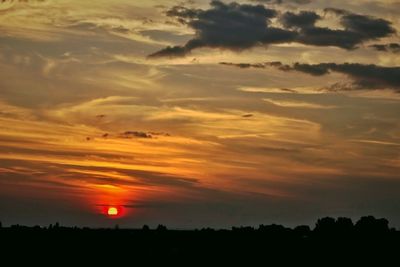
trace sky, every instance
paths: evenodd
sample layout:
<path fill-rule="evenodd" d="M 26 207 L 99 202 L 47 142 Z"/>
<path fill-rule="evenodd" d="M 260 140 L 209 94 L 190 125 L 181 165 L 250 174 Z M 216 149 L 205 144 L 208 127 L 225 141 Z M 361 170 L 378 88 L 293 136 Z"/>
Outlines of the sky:
<path fill-rule="evenodd" d="M 0 220 L 4 224 L 47 225 L 58 221 L 64 225 L 107 227 L 117 224 L 123 227 L 155 226 L 161 223 L 173 228 L 215 227 L 277 223 L 288 225 L 311 224 L 318 218 L 326 216 L 344 216 L 356 219 L 365 214 L 388 218 L 393 227 L 400 227 L 400 1 L 380 0 L 250 0 L 246 1 L 104 0 L 91 1 L 71 0 L 2 0 L 0 4 Z M 106 207 L 117 207 L 121 214 L 112 218 L 105 214 Z"/>

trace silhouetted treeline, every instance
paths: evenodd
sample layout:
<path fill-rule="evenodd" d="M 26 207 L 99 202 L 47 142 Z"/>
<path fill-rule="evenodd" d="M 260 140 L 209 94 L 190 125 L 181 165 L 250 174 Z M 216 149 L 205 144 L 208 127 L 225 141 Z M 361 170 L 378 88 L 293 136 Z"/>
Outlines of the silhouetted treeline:
<path fill-rule="evenodd" d="M 17 225 L 9 227 L 0 227 L 1 253 L 17 253 L 22 256 L 14 258 L 15 262 L 28 259 L 42 259 L 49 256 L 70 261 L 76 257 L 88 259 L 92 261 L 116 262 L 128 260 L 145 261 L 185 262 L 190 266 L 200 263 L 207 264 L 215 261 L 228 263 L 246 263 L 252 266 L 261 261 L 261 266 L 268 266 L 274 262 L 273 266 L 280 266 L 285 263 L 327 266 L 334 262 L 345 266 L 351 262 L 360 263 L 375 263 L 381 266 L 385 262 L 396 258 L 400 251 L 400 232 L 393 228 L 389 228 L 389 222 L 385 219 L 379 219 L 370 216 L 362 218 L 355 223 L 349 218 L 333 218 L 327 217 L 318 220 L 313 229 L 305 225 L 289 228 L 279 225 L 261 225 L 257 228 L 251 227 L 233 227 L 229 230 L 216 230 L 209 228 L 197 230 L 168 230 L 166 226 L 160 225 L 156 228 L 152 229 L 146 225 L 141 229 L 122 229 L 118 227 L 111 229 L 96 229 L 72 227 L 63 227 L 58 223 L 45 227 L 28 227 Z"/>

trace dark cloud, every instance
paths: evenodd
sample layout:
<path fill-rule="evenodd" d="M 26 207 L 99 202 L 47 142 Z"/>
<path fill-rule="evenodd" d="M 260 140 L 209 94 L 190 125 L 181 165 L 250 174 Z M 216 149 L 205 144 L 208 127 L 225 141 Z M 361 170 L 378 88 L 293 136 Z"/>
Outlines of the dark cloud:
<path fill-rule="evenodd" d="M 120 137 L 125 138 L 141 138 L 150 139 L 155 138 L 158 136 L 172 136 L 168 133 L 160 132 L 151 132 L 133 131 L 127 131 L 125 132 L 120 134 Z M 107 133 L 103 135 L 103 137 L 107 137 L 110 135 Z"/>
<path fill-rule="evenodd" d="M 346 14 L 341 17 L 341 23 L 345 28 L 347 30 L 356 33 L 360 34 L 364 38 L 369 39 L 373 39 L 385 37 L 396 32 L 391 26 L 391 23 L 388 21 L 383 19 L 375 18 L 369 16 L 365 16 L 356 14 Z"/>
<path fill-rule="evenodd" d="M 281 23 L 287 28 L 301 28 L 314 27 L 315 24 L 320 18 L 321 20 L 321 16 L 320 16 L 314 12 L 308 11 L 302 11 L 298 14 L 290 12 L 287 12 L 282 15 L 280 19 Z"/>
<path fill-rule="evenodd" d="M 384 52 L 399 53 L 400 53 L 400 44 L 398 43 L 392 43 L 388 44 L 378 44 L 370 45 L 370 47 L 378 51 Z"/>
<path fill-rule="evenodd" d="M 224 62 L 220 62 L 219 64 L 228 66 L 232 66 L 244 69 L 254 68 L 259 69 L 264 69 L 268 67 L 274 67 L 279 69 L 285 71 L 291 70 L 291 67 L 280 62 L 277 61 L 275 62 L 254 63 L 238 63 Z"/>
<path fill-rule="evenodd" d="M 186 55 L 194 49 L 204 47 L 226 49 L 239 51 L 258 46 L 265 46 L 273 44 L 297 42 L 308 45 L 323 46 L 333 46 L 349 50 L 356 48 L 365 41 L 375 40 L 396 33 L 388 20 L 352 13 L 344 10 L 330 8 L 324 10 L 338 16 L 343 29 L 333 29 L 325 27 L 319 27 L 314 24 L 323 17 L 312 11 L 302 11 L 298 13 L 286 12 L 280 15 L 276 10 L 267 8 L 263 5 L 240 4 L 235 2 L 227 4 L 217 0 L 212 0 L 210 9 L 193 9 L 182 6 L 176 6 L 166 12 L 167 16 L 175 18 L 181 23 L 195 30 L 195 37 L 182 46 L 170 46 L 150 55 L 149 58 L 166 57 L 181 57 Z M 271 26 L 270 20 L 277 16 L 284 28 L 279 28 Z M 265 3 L 270 1 L 262 1 Z"/>
<path fill-rule="evenodd" d="M 269 20 L 278 14 L 275 10 L 266 8 L 262 5 L 239 4 L 234 2 L 229 4 L 214 0 L 210 2 L 211 8 L 207 10 L 190 9 L 183 7 L 175 7 L 167 11 L 167 15 L 175 18 L 180 22 L 186 24 L 196 31 L 196 37 L 188 42 L 183 46 L 168 47 L 149 56 L 152 57 L 158 57 L 167 56 L 171 57 L 184 56 L 192 50 L 196 48 L 207 47 L 227 49 L 238 51 L 256 46 L 262 44 L 289 42 L 294 39 L 295 33 L 282 29 L 270 27 Z"/>
<path fill-rule="evenodd" d="M 153 136 L 167 136 L 167 137 L 171 136 L 171 134 L 163 132 L 150 132 L 147 134 L 151 134 Z"/>
<path fill-rule="evenodd" d="M 312 2 L 312 0 L 251 0 L 251 2 L 255 2 L 265 4 L 279 4 L 288 3 L 303 4 L 307 4 Z"/>
<path fill-rule="evenodd" d="M 285 88 L 280 88 L 281 91 L 289 93 L 297 93 L 299 92 L 293 89 Z"/>
<path fill-rule="evenodd" d="M 154 137 L 149 133 L 138 131 L 127 131 L 123 133 L 120 136 L 124 138 L 148 138 L 150 139 Z"/>
<path fill-rule="evenodd" d="M 338 47 L 344 49 L 350 50 L 355 48 L 359 44 L 363 41 L 361 37 L 356 33 L 344 30 L 333 30 L 328 28 L 318 27 L 312 27 L 308 28 L 302 29 L 298 39 L 299 42 L 307 45 L 322 46 L 331 46 Z"/>
<path fill-rule="evenodd" d="M 152 131 L 148 132 L 140 131 L 125 131 L 125 132 L 117 134 L 103 133 L 100 137 L 104 139 L 112 138 L 117 137 L 115 138 L 135 139 L 133 138 L 146 139 L 156 139 L 159 137 L 169 137 L 172 135 L 171 134 L 164 132 L 156 132 Z M 85 138 L 88 141 L 94 140 L 97 137 L 91 137 L 89 136 Z"/>
<path fill-rule="evenodd" d="M 292 65 L 287 65 L 280 62 L 270 62 L 254 64 L 240 63 L 230 63 L 222 62 L 220 64 L 242 68 L 260 68 L 273 67 L 283 71 L 297 71 L 309 74 L 315 76 L 320 76 L 328 74 L 331 72 L 335 72 L 344 74 L 350 77 L 354 82 L 350 85 L 346 86 L 347 89 L 372 89 L 391 88 L 400 91 L 400 67 L 387 67 L 370 64 L 368 65 L 356 63 L 345 63 L 341 64 L 333 63 L 308 64 L 296 63 Z M 337 86 L 341 86 L 339 83 Z"/>
<path fill-rule="evenodd" d="M 359 45 L 366 41 L 373 40 L 388 36 L 396 32 L 389 21 L 382 19 L 352 13 L 348 11 L 339 9 L 329 8 L 324 10 L 326 12 L 330 12 L 340 17 L 340 23 L 344 29 L 332 29 L 325 27 L 316 27 L 311 23 L 316 21 L 321 18 L 311 13 L 301 13 L 289 16 L 292 20 L 291 28 L 296 26 L 300 28 L 298 42 L 309 45 L 324 46 L 334 46 L 349 50 L 354 49 Z M 289 12 L 286 12 L 282 17 L 288 16 Z M 297 25 L 292 22 L 297 20 Z M 310 22 L 307 24 L 303 24 L 306 22 Z"/>
<path fill-rule="evenodd" d="M 122 26 L 119 26 L 111 28 L 112 31 L 123 34 L 127 34 L 131 32 L 130 29 L 126 28 Z"/>
<path fill-rule="evenodd" d="M 257 68 L 264 69 L 266 67 L 265 63 L 256 63 L 252 64 L 248 63 L 237 63 L 223 62 L 218 63 L 222 65 L 233 66 L 245 69 L 248 68 Z"/>
<path fill-rule="evenodd" d="M 342 64 L 330 63 L 325 63 L 310 65 L 312 64 L 304 64 L 296 63 L 292 66 L 293 70 L 299 71 L 313 75 L 325 75 L 332 71 L 344 74 L 354 80 L 354 85 L 358 88 L 374 89 L 379 88 L 390 88 L 400 90 L 400 67 L 386 67 L 374 65 L 373 64 L 367 65 L 356 63 L 346 63 Z"/>
<path fill-rule="evenodd" d="M 186 56 L 186 54 L 190 52 L 190 48 L 189 50 L 186 46 L 168 46 L 168 47 L 150 55 L 149 58 L 169 57 L 182 57 Z"/>
<path fill-rule="evenodd" d="M 291 67 L 279 68 L 282 70 L 290 70 L 291 68 L 297 71 L 303 72 L 314 76 L 320 76 L 328 74 L 330 70 L 329 66 L 328 66 L 325 64 L 317 64 L 313 65 L 307 64 L 296 63 L 290 68 Z"/>
<path fill-rule="evenodd" d="M 241 116 L 244 118 L 250 118 L 254 116 L 253 114 L 245 114 Z"/>

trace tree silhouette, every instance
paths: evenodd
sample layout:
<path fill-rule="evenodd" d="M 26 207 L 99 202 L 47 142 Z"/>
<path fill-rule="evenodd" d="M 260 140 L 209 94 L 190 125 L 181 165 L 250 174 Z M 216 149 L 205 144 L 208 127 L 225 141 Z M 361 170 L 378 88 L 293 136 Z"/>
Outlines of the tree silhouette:
<path fill-rule="evenodd" d="M 335 231 L 335 219 L 331 217 L 323 217 L 325 218 L 318 219 L 314 231 L 320 234 L 325 234 L 334 233 Z"/>
<path fill-rule="evenodd" d="M 56 254 L 60 259 L 79 255 L 84 257 L 104 259 L 111 259 L 114 265 L 118 259 L 144 259 L 148 261 L 153 259 L 172 260 L 182 260 L 186 263 L 203 260 L 210 264 L 215 259 L 224 261 L 231 260 L 236 264 L 241 260 L 246 260 L 246 266 L 252 266 L 249 261 L 262 261 L 267 259 L 273 267 L 273 262 L 277 261 L 279 266 L 284 265 L 299 266 L 297 265 L 313 266 L 315 262 L 322 266 L 335 262 L 342 265 L 350 258 L 357 261 L 358 265 L 364 259 L 368 264 L 373 257 L 379 259 L 378 266 L 387 266 L 383 263 L 384 259 L 394 259 L 398 254 L 397 250 L 400 243 L 400 232 L 395 229 L 389 229 L 387 219 L 377 219 L 371 216 L 361 217 L 354 225 L 351 219 L 342 217 L 336 219 L 329 217 L 322 218 L 317 221 L 313 230 L 306 224 L 291 228 L 276 224 L 262 225 L 256 228 L 250 226 L 232 227 L 231 230 L 206 228 L 199 230 L 169 230 L 164 224 L 159 224 L 155 229 L 151 229 L 147 224 L 140 229 L 96 229 L 61 226 L 57 223 L 46 228 L 15 225 L 2 228 L 0 232 L 0 243 L 22 256 L 30 254 L 42 256 L 44 251 L 50 255 Z M 2 246 L 1 255 L 6 255 Z"/>
<path fill-rule="evenodd" d="M 377 219 L 372 216 L 363 216 L 365 217 L 361 217 L 359 221 L 357 221 L 355 226 L 358 231 L 365 232 L 372 234 L 379 234 L 384 233 L 389 231 L 388 220 L 384 219 L 385 218 Z"/>
<path fill-rule="evenodd" d="M 294 228 L 294 233 L 299 236 L 302 237 L 306 237 L 310 235 L 311 231 L 310 227 L 307 225 L 300 225 L 302 226 L 298 226 Z"/>
<path fill-rule="evenodd" d="M 353 229 L 354 225 L 351 219 L 350 218 L 342 217 L 338 217 L 336 221 L 336 232 L 344 234 L 349 234 Z"/>

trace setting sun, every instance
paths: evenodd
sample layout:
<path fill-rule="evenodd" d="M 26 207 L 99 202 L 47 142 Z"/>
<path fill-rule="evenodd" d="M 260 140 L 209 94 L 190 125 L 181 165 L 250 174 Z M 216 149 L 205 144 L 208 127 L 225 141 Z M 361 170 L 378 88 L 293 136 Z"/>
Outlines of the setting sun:
<path fill-rule="evenodd" d="M 119 213 L 118 209 L 115 207 L 109 207 L 107 210 L 107 214 L 110 216 L 117 216 Z"/>

